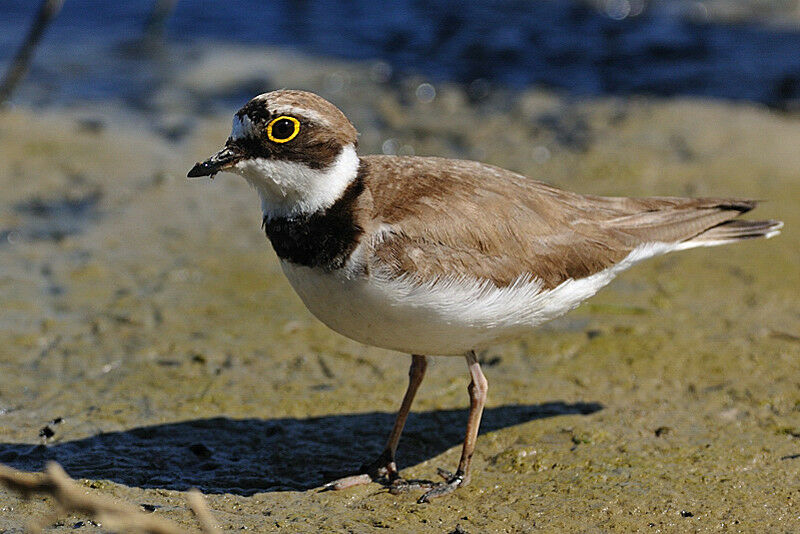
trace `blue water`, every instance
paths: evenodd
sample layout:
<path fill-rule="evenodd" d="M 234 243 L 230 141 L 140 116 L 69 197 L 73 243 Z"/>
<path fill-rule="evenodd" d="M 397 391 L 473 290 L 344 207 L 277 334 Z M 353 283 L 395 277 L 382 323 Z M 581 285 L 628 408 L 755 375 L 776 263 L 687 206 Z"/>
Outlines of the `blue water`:
<path fill-rule="evenodd" d="M 66 0 L 62 12 L 47 33 L 18 101 L 64 102 L 92 99 L 118 99 L 135 104 L 145 102 L 155 87 L 165 82 L 163 51 L 175 61 L 189 60 L 186 51 L 219 41 L 253 45 L 278 45 L 315 55 L 351 59 L 379 59 L 390 64 L 398 75 L 416 73 L 436 82 L 445 80 L 466 83 L 479 80 L 492 86 L 522 88 L 534 85 L 547 86 L 580 95 L 619 94 L 692 95 L 755 101 L 777 106 L 800 99 L 800 32 L 753 24 L 725 25 L 692 20 L 664 3 L 621 21 L 577 2 L 504 0 L 476 1 L 276 0 L 180 0 L 166 25 L 160 64 L 152 54 L 136 52 L 153 0 L 108 1 Z M 0 11 L 0 65 L 4 68 L 23 38 L 39 4 L 38 0 L 1 0 Z"/>

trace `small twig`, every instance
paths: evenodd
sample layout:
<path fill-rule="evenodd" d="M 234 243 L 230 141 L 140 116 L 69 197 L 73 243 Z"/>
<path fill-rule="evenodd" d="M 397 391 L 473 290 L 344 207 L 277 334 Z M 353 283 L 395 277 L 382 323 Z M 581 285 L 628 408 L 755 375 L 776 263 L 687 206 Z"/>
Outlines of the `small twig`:
<path fill-rule="evenodd" d="M 191 509 L 197 518 L 203 532 L 207 534 L 221 534 L 215 519 L 211 513 L 205 500 L 201 492 L 196 489 L 191 489 L 187 494 L 187 500 Z"/>
<path fill-rule="evenodd" d="M 23 78 L 28 70 L 33 54 L 45 31 L 54 17 L 58 14 L 63 4 L 63 0 L 43 0 L 35 20 L 22 46 L 13 60 L 0 85 L 0 108 L 9 99 L 14 89 Z"/>
<path fill-rule="evenodd" d="M 151 534 L 187 534 L 184 530 L 174 523 L 139 510 L 130 504 L 116 501 L 105 496 L 88 493 L 71 479 L 57 463 L 49 462 L 44 473 L 30 473 L 22 472 L 0 464 L 0 482 L 9 488 L 20 493 L 26 498 L 35 493 L 50 495 L 58 507 L 65 512 L 74 512 L 88 515 L 108 528 L 113 530 Z M 220 534 L 216 523 L 199 491 L 193 490 L 186 496 L 191 508 L 200 523 L 202 531 L 206 534 Z"/>
<path fill-rule="evenodd" d="M 800 335 L 794 334 L 787 332 L 772 329 L 770 332 L 770 337 L 787 341 L 800 342 Z"/>

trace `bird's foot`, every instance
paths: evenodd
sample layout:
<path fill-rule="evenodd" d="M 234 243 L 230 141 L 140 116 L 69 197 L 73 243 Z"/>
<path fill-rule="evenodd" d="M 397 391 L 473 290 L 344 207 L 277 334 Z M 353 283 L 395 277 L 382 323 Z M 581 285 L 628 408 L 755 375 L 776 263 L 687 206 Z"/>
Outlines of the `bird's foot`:
<path fill-rule="evenodd" d="M 436 472 L 446 481 L 434 484 L 417 501 L 418 504 L 427 503 L 436 498 L 442 497 L 451 493 L 468 482 L 468 478 L 462 470 L 458 470 L 454 473 L 440 468 Z"/>
<path fill-rule="evenodd" d="M 373 482 L 379 482 L 389 486 L 396 480 L 400 480 L 395 462 L 391 455 L 388 451 L 384 451 L 376 460 L 368 464 L 362 465 L 357 474 L 343 477 L 330 482 L 323 486 L 322 491 L 341 490 L 348 488 Z"/>
<path fill-rule="evenodd" d="M 433 499 L 447 495 L 468 482 L 467 477 L 458 470 L 455 474 L 440 468 L 436 471 L 446 482 L 434 482 L 429 480 L 419 479 L 408 479 L 396 478 L 388 487 L 390 493 L 394 494 L 398 494 L 418 489 L 422 489 L 427 491 L 416 501 L 421 504 L 429 502 Z"/>
<path fill-rule="evenodd" d="M 445 482 L 438 482 L 422 479 L 404 479 L 399 476 L 394 460 L 384 452 L 378 459 L 369 464 L 364 464 L 357 474 L 343 477 L 330 482 L 324 485 L 321 491 L 341 490 L 360 485 L 376 482 L 380 483 L 392 494 L 399 494 L 419 489 L 426 490 L 424 494 L 416 501 L 420 504 L 427 503 L 436 498 L 442 497 L 451 493 L 468 482 L 468 478 L 462 471 L 458 470 L 454 473 L 441 468 L 437 469 L 437 474 L 443 478 Z"/>

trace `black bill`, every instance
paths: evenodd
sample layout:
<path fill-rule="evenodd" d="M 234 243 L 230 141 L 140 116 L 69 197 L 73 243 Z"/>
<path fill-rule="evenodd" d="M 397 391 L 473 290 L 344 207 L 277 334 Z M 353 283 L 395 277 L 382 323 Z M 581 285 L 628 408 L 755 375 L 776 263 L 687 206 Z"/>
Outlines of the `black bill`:
<path fill-rule="evenodd" d="M 242 157 L 240 153 L 231 147 L 227 146 L 205 161 L 196 163 L 188 173 L 187 177 L 197 177 L 208 176 L 212 179 L 216 173 L 225 170 L 236 164 Z"/>

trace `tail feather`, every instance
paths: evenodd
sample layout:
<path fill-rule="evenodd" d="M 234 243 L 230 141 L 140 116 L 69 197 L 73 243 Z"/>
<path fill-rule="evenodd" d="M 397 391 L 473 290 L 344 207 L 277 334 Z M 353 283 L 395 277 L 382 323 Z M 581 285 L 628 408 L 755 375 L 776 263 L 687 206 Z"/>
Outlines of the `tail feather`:
<path fill-rule="evenodd" d="M 694 247 L 719 245 L 746 239 L 763 237 L 768 238 L 778 235 L 783 223 L 776 220 L 748 221 L 737 218 L 757 206 L 757 201 L 744 199 L 712 198 L 649 197 L 636 199 L 624 198 L 607 198 L 595 200 L 616 214 L 604 222 L 622 239 L 636 246 L 645 243 L 658 242 L 675 244 L 675 251 Z"/>
<path fill-rule="evenodd" d="M 762 237 L 766 238 L 770 238 L 779 234 L 783 224 L 781 221 L 773 220 L 753 221 L 743 220 L 730 220 L 710 228 L 691 239 L 686 243 L 696 243 L 698 246 L 703 245 L 709 246 L 713 244 L 722 244 L 747 239 L 758 238 Z"/>

